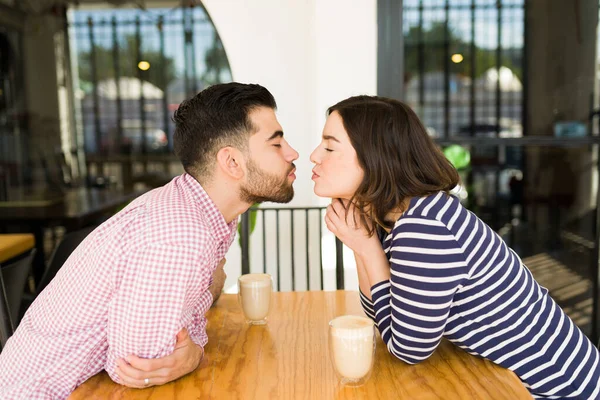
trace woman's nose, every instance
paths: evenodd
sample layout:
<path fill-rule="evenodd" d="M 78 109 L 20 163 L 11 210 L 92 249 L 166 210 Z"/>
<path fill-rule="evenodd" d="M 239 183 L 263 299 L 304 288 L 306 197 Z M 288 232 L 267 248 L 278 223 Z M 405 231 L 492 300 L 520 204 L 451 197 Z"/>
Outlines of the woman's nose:
<path fill-rule="evenodd" d="M 318 148 L 317 148 L 310 154 L 310 158 L 309 158 L 312 163 L 316 164 L 320 163 L 319 162 L 317 158 L 317 154 Z"/>

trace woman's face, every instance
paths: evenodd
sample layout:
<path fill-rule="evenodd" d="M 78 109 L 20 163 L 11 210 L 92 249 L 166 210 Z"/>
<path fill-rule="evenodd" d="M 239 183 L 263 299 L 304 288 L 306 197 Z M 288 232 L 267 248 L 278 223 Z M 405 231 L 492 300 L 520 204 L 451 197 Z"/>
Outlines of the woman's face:
<path fill-rule="evenodd" d="M 310 159 L 314 164 L 312 180 L 315 182 L 314 193 L 321 197 L 349 199 L 354 195 L 364 177 L 364 171 L 359 165 L 356 152 L 351 143 L 343 124 L 342 119 L 338 112 L 334 111 L 328 117 L 324 127 L 321 142 L 311 155 Z"/>

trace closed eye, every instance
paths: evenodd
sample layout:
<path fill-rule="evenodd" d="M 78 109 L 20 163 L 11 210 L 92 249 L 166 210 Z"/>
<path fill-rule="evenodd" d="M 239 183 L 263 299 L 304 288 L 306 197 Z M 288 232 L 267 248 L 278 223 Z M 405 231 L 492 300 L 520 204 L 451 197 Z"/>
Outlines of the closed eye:
<path fill-rule="evenodd" d="M 273 144 L 274 148 L 275 147 L 281 148 L 281 144 Z"/>
<path fill-rule="evenodd" d="M 328 152 L 333 152 L 333 150 L 328 148 L 326 148 L 324 149 Z"/>

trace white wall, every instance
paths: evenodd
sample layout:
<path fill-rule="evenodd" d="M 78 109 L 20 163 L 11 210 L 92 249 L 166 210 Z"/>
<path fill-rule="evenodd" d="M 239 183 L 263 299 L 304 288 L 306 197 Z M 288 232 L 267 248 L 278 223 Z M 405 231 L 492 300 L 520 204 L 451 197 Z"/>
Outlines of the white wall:
<path fill-rule="evenodd" d="M 326 200 L 317 198 L 312 190 L 310 154 L 319 142 L 327 107 L 353 94 L 376 94 L 377 29 L 376 14 L 376 0 L 263 0 L 250 2 L 243 0 L 203 0 L 204 4 L 220 35 L 229 59 L 234 81 L 262 84 L 272 92 L 278 103 L 278 117 L 288 140 L 301 154 L 297 163 L 296 195 L 290 206 L 306 206 L 327 204 Z M 282 268 L 287 277 L 282 278 L 282 290 L 291 289 L 283 283 L 288 281 L 291 261 L 289 219 L 282 218 L 280 226 L 285 228 L 280 233 Z M 240 251 L 236 242 L 228 253 L 226 289 L 233 287 L 240 272 Z M 263 267 L 260 223 L 252 238 L 251 266 L 258 269 Z M 334 267 L 332 261 L 333 239 L 324 228 L 324 267 L 329 275 Z M 296 216 L 295 221 L 295 241 L 304 250 L 304 216 Z M 318 267 L 318 252 L 314 251 L 316 245 L 311 243 L 310 268 Z M 304 273 L 297 273 L 297 290 L 306 286 Z M 352 274 L 353 266 L 349 265 L 347 287 L 355 286 L 356 282 Z M 295 252 L 296 266 L 306 265 L 305 255 Z M 273 260 L 267 260 L 267 271 L 274 270 Z M 315 214 L 310 224 L 320 220 Z M 331 279 L 325 279 L 327 287 L 331 287 Z"/>

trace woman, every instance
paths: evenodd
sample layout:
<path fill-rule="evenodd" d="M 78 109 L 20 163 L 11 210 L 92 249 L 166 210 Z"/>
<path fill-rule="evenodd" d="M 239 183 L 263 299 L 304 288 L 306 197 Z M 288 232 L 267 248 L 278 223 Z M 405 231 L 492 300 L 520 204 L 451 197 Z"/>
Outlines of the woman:
<path fill-rule="evenodd" d="M 402 102 L 379 97 L 357 96 L 343 101 L 329 108 L 321 144 L 311 154 L 316 195 L 335 199 L 327 210 L 325 220 L 328 228 L 355 253 L 363 309 L 375 321 L 390 354 L 412 365 L 426 359 L 433 353 L 443 337 L 472 354 L 481 356 L 515 372 L 535 398 L 574 398 L 596 399 L 600 397 L 600 353 L 534 279 L 515 252 L 508 247 L 496 233 L 448 193 L 459 181 L 458 174 L 432 141 L 415 113 Z"/>

